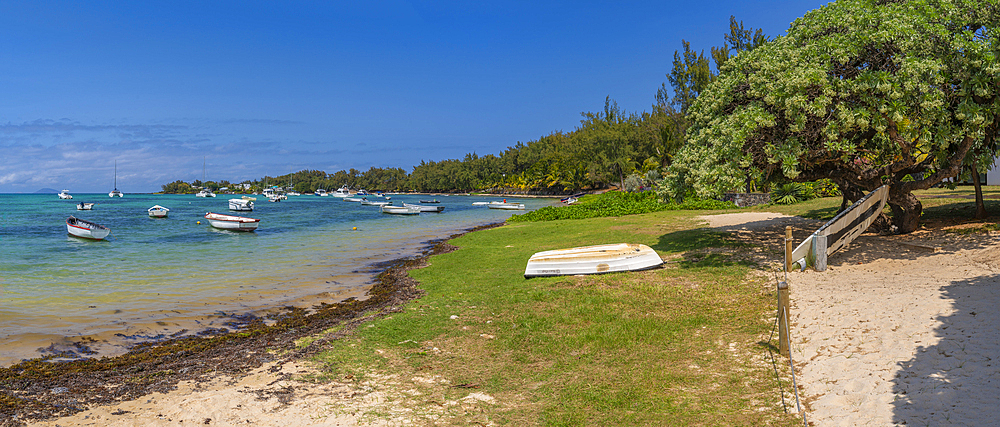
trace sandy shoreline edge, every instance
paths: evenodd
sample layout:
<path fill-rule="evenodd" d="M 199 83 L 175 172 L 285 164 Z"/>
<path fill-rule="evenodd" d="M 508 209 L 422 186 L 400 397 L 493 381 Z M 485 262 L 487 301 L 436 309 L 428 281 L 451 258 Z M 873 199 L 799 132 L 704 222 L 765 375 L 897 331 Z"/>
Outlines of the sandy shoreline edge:
<path fill-rule="evenodd" d="M 247 376 L 265 366 L 273 374 L 282 372 L 282 365 L 306 357 L 320 350 L 324 344 L 350 333 L 359 323 L 397 311 L 400 306 L 422 294 L 408 274 L 409 270 L 422 267 L 430 256 L 455 250 L 446 242 L 468 233 L 500 226 L 504 223 L 494 223 L 466 229 L 444 238 L 427 241 L 422 254 L 373 265 L 373 270 L 381 270 L 364 300 L 350 299 L 334 304 L 322 304 L 313 309 L 289 308 L 275 318 L 273 325 L 266 325 L 262 319 L 251 320 L 245 329 L 209 337 L 187 337 L 140 345 L 120 356 L 55 363 L 34 359 L 0 369 L 0 426 L 10 426 L 71 415 L 95 407 L 133 400 L 143 396 L 175 390 L 181 383 L 194 384 L 216 380 L 223 375 L 234 379 Z M 298 349 L 294 341 L 307 336 L 318 338 L 307 346 Z M 336 325 L 337 333 L 323 333 Z"/>

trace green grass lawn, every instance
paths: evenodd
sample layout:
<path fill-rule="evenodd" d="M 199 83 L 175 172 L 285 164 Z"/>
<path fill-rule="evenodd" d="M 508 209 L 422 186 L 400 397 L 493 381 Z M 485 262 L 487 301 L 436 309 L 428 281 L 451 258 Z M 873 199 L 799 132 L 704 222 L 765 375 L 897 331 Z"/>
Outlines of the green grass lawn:
<path fill-rule="evenodd" d="M 463 425 L 491 422 L 504 425 L 798 425 L 801 420 L 783 412 L 780 392 L 792 393 L 786 379 L 779 389 L 766 342 L 774 320 L 774 278 L 753 273 L 753 267 L 730 259 L 739 247 L 724 236 L 699 227 L 693 219 L 700 211 L 669 211 L 635 216 L 513 224 L 465 235 L 451 242 L 462 249 L 430 259 L 430 267 L 410 272 L 427 294 L 401 312 L 373 322 L 353 336 L 337 343 L 317 358 L 334 379 L 350 378 L 361 383 L 377 375 L 395 374 L 402 379 L 396 388 L 421 390 L 407 399 L 405 406 L 416 407 L 423 423 Z M 544 250 L 616 242 L 644 243 L 669 260 L 664 269 L 594 276 L 523 279 L 524 263 L 533 253 Z M 495 397 L 496 403 L 477 405 L 475 411 L 435 411 L 444 402 L 460 399 L 473 391 Z M 446 386 L 423 386 L 412 377 L 441 379 Z M 789 373 L 779 366 L 782 377 Z"/>
<path fill-rule="evenodd" d="M 666 211 L 632 216 L 510 224 L 465 235 L 452 241 L 460 250 L 431 258 L 428 267 L 410 273 L 427 293 L 398 312 L 372 322 L 316 357 L 326 377 L 396 396 L 382 410 L 370 409 L 368 416 L 390 420 L 408 418 L 421 425 L 548 425 L 552 426 L 699 425 L 801 425 L 801 418 L 785 413 L 783 404 L 794 405 L 787 360 L 778 358 L 778 380 L 768 352 L 777 342 L 768 342 L 775 316 L 775 280 L 772 272 L 762 272 L 739 254 L 754 249 L 699 225 L 697 215 L 745 211 L 770 211 L 829 220 L 839 207 L 841 198 L 824 198 L 788 206 L 776 205 L 724 211 Z M 652 247 L 667 261 L 663 269 L 606 275 L 523 279 L 524 264 L 533 253 L 544 250 L 617 242 L 643 243 Z M 927 217 L 966 220 L 972 200 L 924 196 L 973 194 L 969 191 L 935 189 L 920 193 Z M 487 394 L 497 400 L 474 405 L 454 404 L 471 393 Z M 782 254 L 775 250 L 773 258 L 780 261 Z"/>

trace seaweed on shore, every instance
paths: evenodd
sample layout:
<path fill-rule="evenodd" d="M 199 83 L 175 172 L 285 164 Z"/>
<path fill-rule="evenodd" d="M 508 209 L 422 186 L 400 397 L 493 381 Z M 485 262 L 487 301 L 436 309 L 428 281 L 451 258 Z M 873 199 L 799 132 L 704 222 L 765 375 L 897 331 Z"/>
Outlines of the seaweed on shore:
<path fill-rule="evenodd" d="M 169 336 L 164 340 L 140 344 L 121 356 L 61 361 L 60 357 L 73 356 L 88 351 L 84 346 L 72 355 L 59 352 L 0 369 L 0 426 L 21 426 L 27 421 L 71 415 L 88 407 L 130 400 L 155 392 L 167 392 L 174 389 L 180 381 L 205 381 L 217 374 L 239 376 L 270 362 L 302 358 L 320 351 L 325 344 L 349 334 L 362 322 L 400 310 L 402 305 L 423 294 L 407 271 L 424 266 L 428 257 L 456 249 L 446 241 L 465 233 L 460 233 L 445 239 L 429 242 L 432 246 L 420 255 L 374 266 L 384 267 L 364 300 L 350 299 L 332 304 L 324 303 L 310 310 L 289 306 L 268 324 L 256 316 L 235 316 L 231 326 L 239 328 L 233 332 L 217 329 L 192 336 Z M 298 338 L 321 335 L 305 347 L 297 348 L 295 342 Z M 471 229 L 466 232 L 499 226 L 492 224 Z M 323 334 L 334 327 L 336 332 Z"/>

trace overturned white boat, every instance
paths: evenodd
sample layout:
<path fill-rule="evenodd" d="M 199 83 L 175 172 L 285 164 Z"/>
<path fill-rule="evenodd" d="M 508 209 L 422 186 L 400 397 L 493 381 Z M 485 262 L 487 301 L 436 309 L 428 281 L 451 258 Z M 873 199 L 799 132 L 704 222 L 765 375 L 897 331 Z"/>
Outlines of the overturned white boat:
<path fill-rule="evenodd" d="M 251 200 L 240 198 L 242 199 L 237 199 L 229 199 L 228 203 L 229 205 L 229 209 L 233 211 L 253 211 L 253 201 Z"/>
<path fill-rule="evenodd" d="M 169 209 L 159 205 L 155 205 L 148 209 L 148 216 L 158 218 L 166 217 L 168 215 Z"/>
<path fill-rule="evenodd" d="M 380 208 L 381 212 L 386 214 L 407 215 L 418 215 L 421 211 L 414 207 L 399 206 L 385 205 L 381 205 Z"/>
<path fill-rule="evenodd" d="M 260 219 L 250 218 L 230 215 L 220 214 L 209 212 L 204 216 L 206 220 L 208 220 L 211 226 L 221 229 L 239 231 L 254 231 L 259 225 Z"/>
<path fill-rule="evenodd" d="M 592 274 L 650 269 L 662 265 L 662 261 L 657 253 L 651 248 L 645 245 L 620 243 L 539 252 L 533 255 L 528 261 L 524 275 L 526 278 L 544 276 Z"/>
<path fill-rule="evenodd" d="M 67 230 L 70 235 L 81 238 L 96 240 L 102 240 L 110 234 L 110 229 L 90 221 L 76 218 L 74 216 L 70 216 L 66 221 Z"/>

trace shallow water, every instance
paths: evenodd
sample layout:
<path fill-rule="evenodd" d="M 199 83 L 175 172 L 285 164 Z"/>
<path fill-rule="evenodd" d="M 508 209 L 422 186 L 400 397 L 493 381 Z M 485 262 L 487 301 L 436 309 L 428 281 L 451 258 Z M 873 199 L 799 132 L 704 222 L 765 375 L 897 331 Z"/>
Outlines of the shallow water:
<path fill-rule="evenodd" d="M 262 219 L 257 232 L 249 233 L 216 230 L 202 216 L 207 212 L 228 213 L 227 196 L 200 199 L 191 195 L 126 194 L 124 198 L 111 199 L 105 194 L 75 194 L 73 200 L 60 200 L 55 194 L 0 194 L 0 367 L 20 360 L 72 349 L 81 341 L 102 354 L 118 354 L 135 343 L 185 331 L 192 334 L 209 327 L 223 327 L 232 314 L 253 313 L 285 305 L 308 306 L 322 301 L 335 302 L 352 296 L 362 298 L 372 281 L 374 263 L 417 254 L 427 242 L 474 226 L 506 220 L 513 213 L 471 205 L 476 201 L 496 200 L 477 196 L 437 196 L 446 211 L 409 216 L 383 215 L 376 209 L 332 197 L 296 196 L 274 204 L 260 196 L 252 213 L 231 213 Z M 70 214 L 111 228 L 111 235 L 104 241 L 90 241 L 68 236 L 64 222 Z M 171 209 L 167 218 L 149 218 L 145 210 L 157 203 Z M 553 199 L 509 199 L 524 203 L 529 210 L 553 204 Z M 392 202 L 415 202 L 428 196 L 395 195 Z M 77 211 L 75 207 L 80 201 L 97 203 L 91 211 Z"/>

